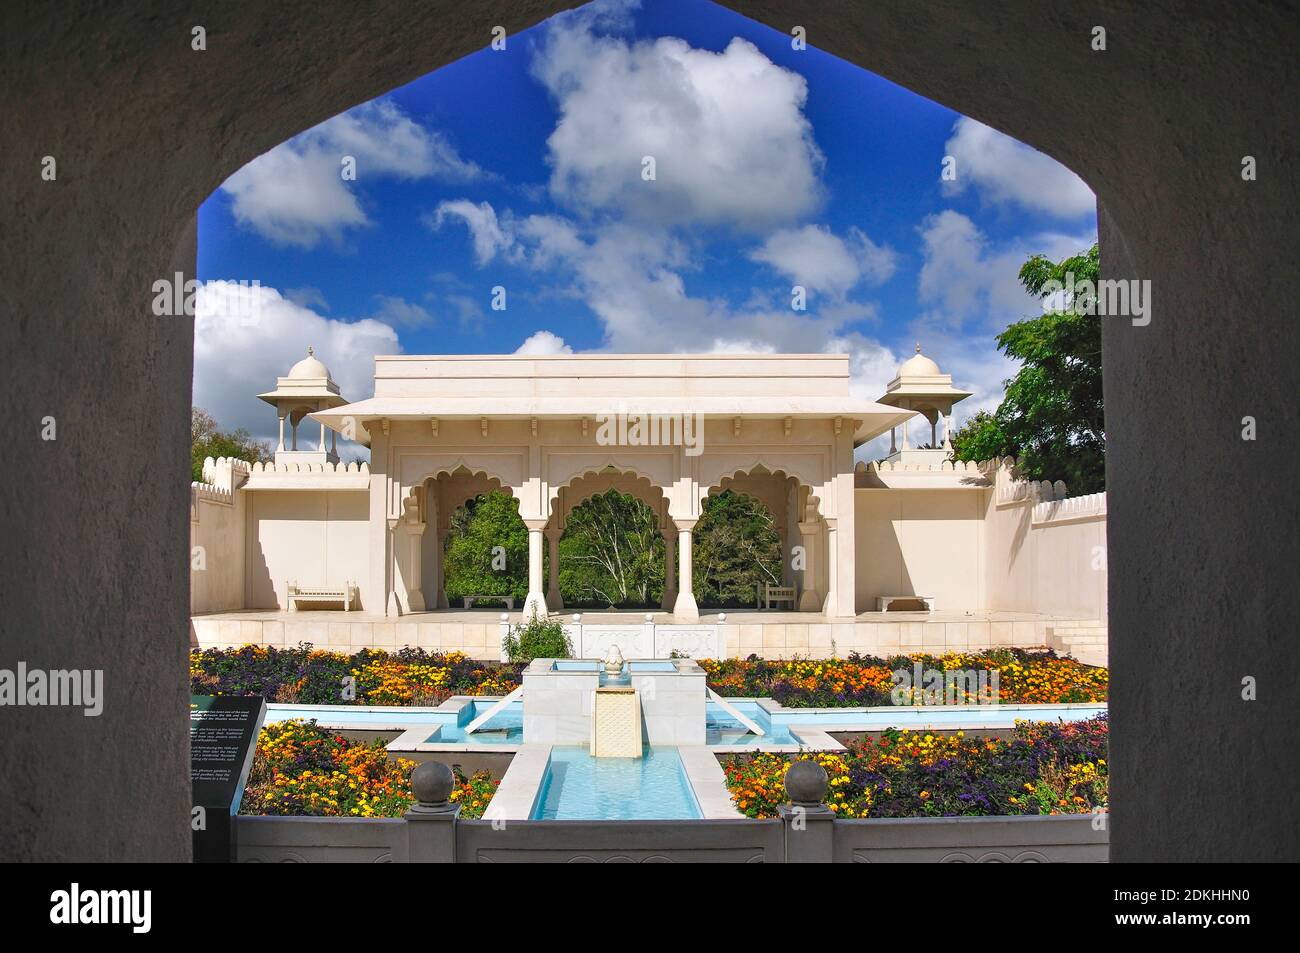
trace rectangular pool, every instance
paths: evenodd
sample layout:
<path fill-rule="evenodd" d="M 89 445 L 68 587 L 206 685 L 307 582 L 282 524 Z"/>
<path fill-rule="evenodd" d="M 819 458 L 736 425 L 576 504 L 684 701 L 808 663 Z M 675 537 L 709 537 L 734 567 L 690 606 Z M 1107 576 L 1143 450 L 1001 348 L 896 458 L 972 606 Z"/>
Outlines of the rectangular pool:
<path fill-rule="evenodd" d="M 647 747 L 643 758 L 593 758 L 583 747 L 557 747 L 552 750 L 549 763 L 531 815 L 531 819 L 699 819 L 702 815 L 675 747 Z"/>

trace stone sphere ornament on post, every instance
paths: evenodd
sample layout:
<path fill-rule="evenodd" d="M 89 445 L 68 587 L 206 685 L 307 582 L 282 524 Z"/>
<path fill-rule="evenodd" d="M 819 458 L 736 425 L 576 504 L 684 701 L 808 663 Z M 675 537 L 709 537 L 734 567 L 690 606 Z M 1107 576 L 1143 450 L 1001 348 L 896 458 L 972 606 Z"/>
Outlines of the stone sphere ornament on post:
<path fill-rule="evenodd" d="M 822 765 L 813 760 L 801 760 L 793 763 L 787 771 L 784 781 L 785 789 L 793 805 L 807 807 L 818 806 L 822 804 L 828 789 L 828 775 Z"/>
<path fill-rule="evenodd" d="M 445 813 L 454 809 L 454 805 L 450 801 L 450 796 L 455 784 L 455 777 L 451 768 L 441 762 L 435 761 L 427 761 L 415 766 L 410 777 L 412 790 L 418 802 L 409 809 L 412 813 Z"/>

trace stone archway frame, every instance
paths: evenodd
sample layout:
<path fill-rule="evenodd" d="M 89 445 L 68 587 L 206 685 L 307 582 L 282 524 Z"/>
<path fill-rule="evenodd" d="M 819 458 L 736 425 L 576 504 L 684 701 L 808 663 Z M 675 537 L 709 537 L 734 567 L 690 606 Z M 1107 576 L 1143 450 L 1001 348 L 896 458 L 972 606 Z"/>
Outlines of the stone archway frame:
<path fill-rule="evenodd" d="M 474 475 L 482 475 L 497 481 L 502 489 L 518 499 L 528 476 L 528 448 L 504 447 L 469 450 L 430 450 L 426 448 L 400 448 L 392 452 L 393 468 L 389 481 L 389 497 L 395 507 L 415 487 L 429 480 L 463 469 Z"/>
<path fill-rule="evenodd" d="M 542 470 L 546 485 L 548 508 L 554 505 L 560 490 L 581 479 L 609 471 L 611 467 L 619 474 L 629 474 L 661 492 L 668 499 L 680 477 L 679 447 L 641 449 L 619 448 L 615 449 L 587 448 L 574 450 L 549 448 L 542 448 Z"/>
<path fill-rule="evenodd" d="M 603 469 L 598 471 L 588 470 L 560 486 L 551 485 L 550 492 L 552 521 L 558 518 L 562 522 L 572 510 L 594 496 L 614 490 L 634 497 L 648 506 L 658 517 L 662 528 L 663 522 L 667 517 L 667 502 L 669 490 L 659 486 L 649 477 L 628 469 L 621 469 L 616 472 Z M 572 494 L 575 489 L 580 490 L 580 495 Z"/>
<path fill-rule="evenodd" d="M 1287 711 L 1240 704 L 1216 712 L 1225 743 L 1264 739 L 1269 756 L 1252 772 L 1233 771 L 1216 749 L 1186 756 L 1205 712 L 1184 699 L 1213 692 L 1223 670 L 1283 667 L 1276 627 L 1296 613 L 1288 575 L 1295 543 L 1261 499 L 1276 485 L 1276 454 L 1247 455 L 1236 440 L 1203 440 L 1207 419 L 1187 408 L 1213 408 L 1233 394 L 1243 407 L 1285 407 L 1293 392 L 1295 340 L 1287 282 L 1295 177 L 1263 174 L 1239 192 L 1242 152 L 1268 161 L 1288 151 L 1287 124 L 1275 122 L 1279 91 L 1293 88 L 1294 19 L 1285 6 L 1206 0 L 1178 33 L 1179 6 L 1167 0 L 1106 8 L 1111 50 L 1098 53 L 1087 43 L 1097 15 L 1082 5 L 1045 18 L 1032 0 L 981 6 L 962 0 L 868 4 L 845 0 L 721 0 L 784 35 L 797 23 L 817 47 L 1027 143 L 1066 164 L 1096 192 L 1104 278 L 1149 278 L 1160 290 L 1154 320 L 1137 332 L 1121 319 L 1103 325 L 1111 468 L 1109 578 L 1112 685 L 1112 859 L 1284 859 L 1295 852 L 1295 831 L 1271 819 L 1271 794 L 1285 782 Z M 72 722 L 14 740 L 15 758 L 37 747 L 64 747 L 70 756 L 0 786 L 38 805 L 14 835 L 15 850 L 27 857 L 37 828 L 46 858 L 189 859 L 189 828 L 157 819 L 184 816 L 191 795 L 184 769 L 185 729 L 126 704 L 141 683 L 175 709 L 188 697 L 184 649 L 168 639 L 188 615 L 187 581 L 174 570 L 186 557 L 184 488 L 159 483 L 155 517 L 125 526 L 98 518 L 103 509 L 127 509 L 138 496 L 140 473 L 178 473 L 190 445 L 185 428 L 192 374 L 192 322 L 144 319 L 141 290 L 163 274 L 194 273 L 197 207 L 241 166 L 305 129 L 483 48 L 497 24 L 512 38 L 573 0 L 402 3 L 380 0 L 364 10 L 327 0 L 311 7 L 223 5 L 206 25 L 214 36 L 197 71 L 167 30 L 138 29 L 154 5 L 131 0 L 74 21 L 43 17 L 35 4 L 20 3 L 4 72 L 16 122 L 27 142 L 67 142 L 75 157 L 96 156 L 95 176 L 61 176 L 57 187 L 28 175 L 1 182 L 20 259 L 0 277 L 6 301 L 49 301 L 59 334 L 39 322 L 4 322 L 5 351 L 25 357 L 11 366 L 11 421 L 77 417 L 74 450 L 97 465 L 77 476 L 94 490 L 49 504 L 62 465 L 53 454 L 19 454 L 10 462 L 11 568 L 0 581 L 18 658 L 77 648 L 85 667 L 106 667 L 107 704 L 122 713 L 100 732 Z M 64 581 L 69 539 L 81 558 L 121 591 L 150 592 L 150 600 L 120 598 L 98 613 L 94 645 L 81 638 L 89 602 Z M 68 764 L 120 810 L 80 824 Z M 111 343 L 117 374 L 52 377 L 55 369 L 82 361 L 94 341 Z M 1230 572 L 1206 581 L 1201 563 L 1210 550 L 1258 574 L 1252 590 Z M 254 69 L 260 38 L 293 37 L 275 47 L 275 75 Z M 1133 727 L 1163 714 L 1172 743 L 1153 746 Z M 131 233 L 131 246 L 89 255 L 85 237 Z M 176 146 L 165 158 L 119 147 L 144 134 Z M 1153 654 L 1142 633 L 1172 632 L 1170 650 Z M 121 98 L 122 85 L 141 75 L 154 95 Z M 1184 805 L 1166 794 L 1199 784 L 1206 797 Z M 1259 562 L 1260 539 L 1279 545 L 1283 558 Z M 1189 446 L 1199 447 L 1200 467 L 1177 469 Z M 121 419 L 152 420 L 151 428 L 123 434 Z M 1113 137 L 1119 121 L 1126 148 L 1096 148 Z M 1205 481 L 1204 472 L 1233 472 L 1234 481 Z M 146 752 L 133 742 L 147 732 L 159 741 Z M 136 760 L 131 772 L 116 771 L 125 753 Z M 1264 621 L 1243 627 L 1243 611 Z"/>

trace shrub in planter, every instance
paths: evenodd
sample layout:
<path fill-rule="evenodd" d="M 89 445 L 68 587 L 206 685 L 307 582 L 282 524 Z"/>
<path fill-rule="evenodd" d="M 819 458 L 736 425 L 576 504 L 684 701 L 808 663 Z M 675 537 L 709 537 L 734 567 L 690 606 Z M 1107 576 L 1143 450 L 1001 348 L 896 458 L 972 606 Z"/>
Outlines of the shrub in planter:
<path fill-rule="evenodd" d="M 524 623 L 513 626 L 503 640 L 503 650 L 511 663 L 527 663 L 536 658 L 571 658 L 572 646 L 559 621 L 535 617 Z"/>

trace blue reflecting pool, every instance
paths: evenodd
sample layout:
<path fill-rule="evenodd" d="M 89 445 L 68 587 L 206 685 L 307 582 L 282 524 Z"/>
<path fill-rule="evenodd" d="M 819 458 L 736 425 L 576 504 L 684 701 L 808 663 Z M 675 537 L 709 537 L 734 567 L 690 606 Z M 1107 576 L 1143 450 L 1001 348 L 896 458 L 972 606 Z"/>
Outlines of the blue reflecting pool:
<path fill-rule="evenodd" d="M 552 750 L 547 771 L 533 808 L 532 819 L 694 819 L 702 816 L 675 747 L 647 747 L 643 758 L 594 758 L 582 747 L 557 747 Z"/>

